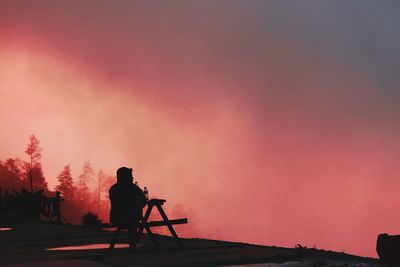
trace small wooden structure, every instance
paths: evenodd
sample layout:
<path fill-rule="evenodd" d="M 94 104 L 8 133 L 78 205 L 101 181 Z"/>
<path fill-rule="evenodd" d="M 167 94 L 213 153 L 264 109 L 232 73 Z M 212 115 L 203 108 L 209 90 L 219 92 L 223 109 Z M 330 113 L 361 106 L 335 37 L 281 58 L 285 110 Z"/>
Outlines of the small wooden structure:
<path fill-rule="evenodd" d="M 55 197 L 46 197 L 42 198 L 41 205 L 41 214 L 47 218 L 50 219 L 55 219 L 58 221 L 62 221 L 61 208 L 61 201 L 65 200 L 61 198 L 60 193 L 58 190 Z"/>
<path fill-rule="evenodd" d="M 20 192 L 14 191 L 10 194 L 7 190 L 3 195 L 0 187 L 0 223 L 17 223 L 26 221 L 37 220 L 42 216 L 48 219 L 60 221 L 62 220 L 61 207 L 61 202 L 65 199 L 61 199 L 60 192 L 56 192 L 56 197 L 48 197 L 43 194 L 43 189 L 34 193 L 24 190 Z"/>
<path fill-rule="evenodd" d="M 145 229 L 153 243 L 156 247 L 159 247 L 158 243 L 156 239 L 151 230 L 151 227 L 167 226 L 170 232 L 177 244 L 180 249 L 183 246 L 181 241 L 174 229 L 172 225 L 180 224 L 184 224 L 188 223 L 187 218 L 170 220 L 161 206 L 167 201 L 163 199 L 150 199 L 147 204 L 147 209 L 144 216 L 141 219 L 137 235 L 136 242 L 140 241 L 140 237 Z M 152 221 L 148 222 L 153 206 L 157 208 L 163 220 L 161 221 Z M 110 243 L 110 249 L 113 249 L 118 238 L 119 234 L 123 228 L 118 227 Z"/>

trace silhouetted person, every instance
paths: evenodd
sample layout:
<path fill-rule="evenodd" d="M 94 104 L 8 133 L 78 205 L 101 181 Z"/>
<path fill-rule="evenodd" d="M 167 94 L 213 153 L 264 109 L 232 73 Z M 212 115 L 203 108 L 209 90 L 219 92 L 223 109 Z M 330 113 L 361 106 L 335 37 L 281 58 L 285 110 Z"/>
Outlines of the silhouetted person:
<path fill-rule="evenodd" d="M 111 204 L 110 219 L 111 223 L 116 226 L 128 229 L 129 243 L 130 249 L 134 250 L 135 248 L 139 223 L 142 213 L 143 208 L 146 204 L 146 199 L 144 193 L 138 186 L 133 183 L 132 168 L 122 167 L 117 170 L 117 183 L 110 187 L 109 194 Z"/>

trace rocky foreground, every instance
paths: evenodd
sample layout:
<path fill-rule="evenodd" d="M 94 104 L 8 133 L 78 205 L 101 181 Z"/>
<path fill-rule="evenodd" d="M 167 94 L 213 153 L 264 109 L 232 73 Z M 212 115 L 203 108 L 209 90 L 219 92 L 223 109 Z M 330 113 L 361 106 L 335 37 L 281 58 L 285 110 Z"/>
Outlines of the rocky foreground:
<path fill-rule="evenodd" d="M 121 267 L 130 266 L 241 266 L 291 267 L 310 266 L 314 267 L 321 266 L 331 267 L 336 266 L 345 267 L 381 267 L 378 260 L 340 253 L 313 249 L 299 248 L 294 249 L 274 247 L 201 239 L 183 239 L 184 249 L 178 249 L 176 243 L 169 237 L 156 235 L 161 247 L 156 249 L 146 235 L 142 236 L 138 250 L 135 254 L 129 254 L 126 245 L 127 241 L 125 234 L 119 238 L 118 247 L 113 250 L 106 248 L 114 232 L 88 230 L 78 226 L 61 225 L 46 223 L 28 223 L 9 229 L 3 228 L 0 232 L 0 266 L 25 266 L 29 267 L 38 266 L 108 267 L 117 266 Z"/>

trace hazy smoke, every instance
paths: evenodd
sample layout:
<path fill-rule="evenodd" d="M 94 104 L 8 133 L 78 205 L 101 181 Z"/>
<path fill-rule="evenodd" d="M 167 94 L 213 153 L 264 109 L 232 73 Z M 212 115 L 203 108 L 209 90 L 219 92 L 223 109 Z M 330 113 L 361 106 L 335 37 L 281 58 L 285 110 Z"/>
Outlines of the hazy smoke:
<path fill-rule="evenodd" d="M 308 3 L 300 12 L 294 12 L 285 4 L 272 3 L 268 6 L 254 2 L 246 6 L 236 2 L 207 4 L 180 2 L 166 4 L 162 2 L 135 3 L 122 1 L 88 1 L 73 4 L 69 1 L 38 4 L 12 1 L 0 3 L 0 95 L 3 103 L 0 107 L 0 121 L 6 126 L 0 135 L 3 141 L 0 157 L 21 156 L 28 135 L 33 132 L 40 138 L 43 149 L 43 163 L 50 186 L 55 185 L 55 177 L 65 164 L 70 164 L 76 177 L 84 160 L 89 158 L 94 166 L 112 174 L 121 165 L 132 166 L 139 183 L 148 187 L 151 194 L 168 200 L 167 205 L 187 212 L 195 217 L 196 226 L 195 233 L 209 237 L 293 247 L 296 243 L 374 256 L 375 239 L 379 232 L 395 232 L 399 219 L 395 203 L 399 184 L 396 176 L 400 166 L 396 159 L 399 153 L 398 98 L 392 86 L 399 82 L 385 70 L 380 73 L 380 57 L 364 47 L 365 41 L 372 40 L 371 49 L 387 48 L 386 43 L 399 21 L 381 22 L 368 34 L 352 23 L 353 19 L 361 24 L 368 20 L 368 5 L 358 14 L 341 13 L 347 6 Z M 381 56 L 389 58 L 392 50 L 386 49 Z M 387 37 L 379 35 L 386 24 Z M 321 22 L 328 32 L 313 25 Z M 370 58 L 375 67 L 364 66 Z M 324 16 L 329 10 L 335 10 L 334 15 Z M 377 11 L 373 20 L 383 15 Z M 339 16 L 343 24 L 335 24 Z"/>

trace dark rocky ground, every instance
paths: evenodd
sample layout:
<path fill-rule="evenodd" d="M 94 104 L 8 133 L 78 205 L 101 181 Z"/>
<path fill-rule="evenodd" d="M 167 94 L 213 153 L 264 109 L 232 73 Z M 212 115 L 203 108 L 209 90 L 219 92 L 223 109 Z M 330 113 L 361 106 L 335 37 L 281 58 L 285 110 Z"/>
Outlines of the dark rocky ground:
<path fill-rule="evenodd" d="M 294 249 L 274 247 L 201 239 L 183 239 L 184 249 L 178 249 L 176 243 L 171 238 L 164 236 L 156 236 L 160 244 L 159 250 L 155 248 L 146 235 L 142 237 L 136 254 L 130 254 L 126 248 L 118 248 L 111 250 L 106 248 L 73 250 L 47 250 L 52 248 L 93 244 L 107 244 L 112 236 L 113 232 L 88 230 L 78 226 L 52 224 L 41 222 L 18 225 L 10 230 L 0 232 L 0 266 L 71 266 L 75 267 L 86 266 L 90 267 L 135 266 L 227 266 L 243 264 L 244 266 L 253 266 L 250 264 L 260 264 L 255 266 L 277 266 L 298 267 L 302 266 L 329 267 L 333 266 L 348 267 L 372 266 L 381 267 L 378 261 L 372 258 L 365 258 L 347 254 L 313 249 L 299 248 Z M 119 239 L 119 244 L 127 243 L 126 237 L 124 233 Z"/>

